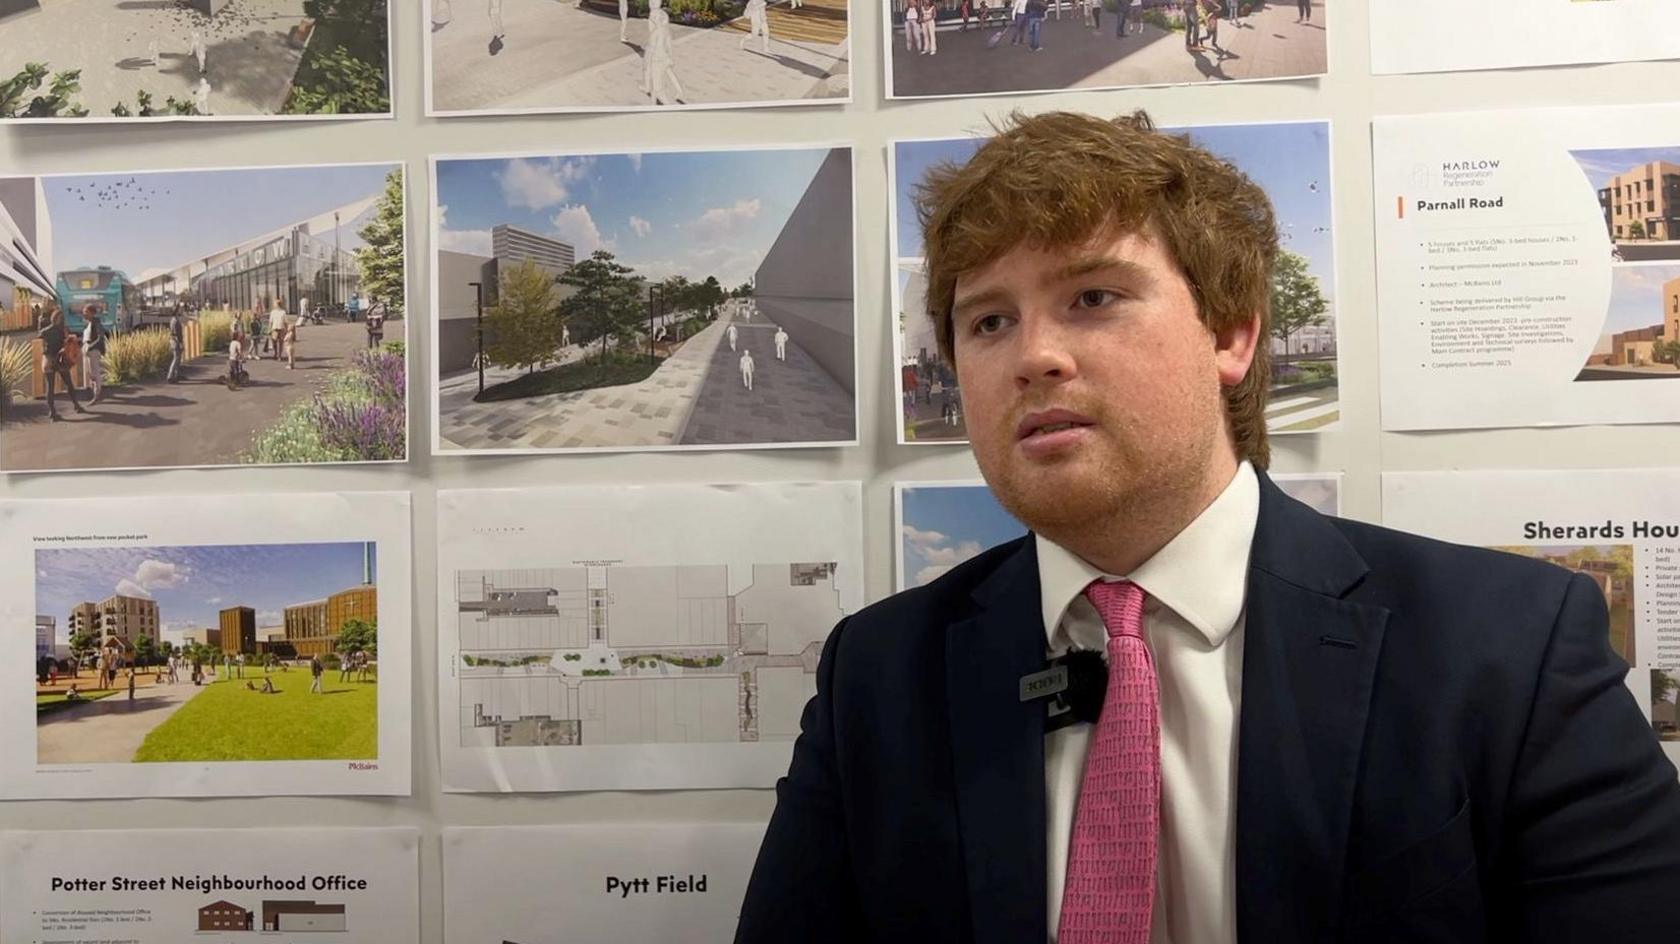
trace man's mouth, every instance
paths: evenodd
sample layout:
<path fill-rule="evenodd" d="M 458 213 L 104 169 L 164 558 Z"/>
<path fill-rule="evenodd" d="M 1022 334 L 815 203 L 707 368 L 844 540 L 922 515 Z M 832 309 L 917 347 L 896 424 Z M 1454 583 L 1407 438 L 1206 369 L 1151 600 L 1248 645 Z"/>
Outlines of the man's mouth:
<path fill-rule="evenodd" d="M 1017 439 L 1025 440 L 1037 438 L 1095 425 L 1094 421 L 1089 417 L 1069 411 L 1060 409 L 1033 413 L 1025 417 L 1017 426 Z"/>

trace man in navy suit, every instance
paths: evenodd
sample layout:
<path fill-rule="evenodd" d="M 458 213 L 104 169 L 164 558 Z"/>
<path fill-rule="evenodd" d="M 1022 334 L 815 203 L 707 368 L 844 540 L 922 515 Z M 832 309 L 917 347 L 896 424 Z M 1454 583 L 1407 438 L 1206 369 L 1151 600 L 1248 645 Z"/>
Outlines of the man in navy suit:
<path fill-rule="evenodd" d="M 917 195 L 925 237 L 929 315 L 957 375 L 975 458 L 998 499 L 1035 532 L 849 618 L 832 632 L 741 914 L 737 942 L 1136 942 L 1186 944 L 1334 942 L 1627 942 L 1669 939 L 1680 929 L 1680 783 L 1622 680 L 1627 668 L 1609 649 L 1604 599 L 1589 579 L 1525 558 L 1440 543 L 1318 514 L 1286 497 L 1266 477 L 1267 312 L 1277 227 L 1264 193 L 1231 166 L 1136 115 L 1111 121 L 1058 113 L 1016 118 L 963 166 L 937 168 Z M 1048 731 L 1045 701 L 1024 699 L 1022 681 L 1068 650 L 1095 650 L 1110 664 L 1098 720 Z"/>

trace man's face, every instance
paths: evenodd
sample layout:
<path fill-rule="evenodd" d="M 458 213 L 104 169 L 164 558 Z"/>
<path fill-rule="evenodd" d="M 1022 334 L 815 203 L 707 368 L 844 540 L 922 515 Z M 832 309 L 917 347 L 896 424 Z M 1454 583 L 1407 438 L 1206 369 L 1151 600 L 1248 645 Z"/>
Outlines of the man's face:
<path fill-rule="evenodd" d="M 1173 508 L 1206 492 L 1210 478 L 1235 462 L 1225 426 L 1221 384 L 1235 384 L 1246 372 L 1258 323 L 1220 338 L 1201 323 L 1189 285 L 1166 250 L 1151 235 L 1104 232 L 1079 245 L 1047 249 L 1019 246 L 985 267 L 958 276 L 953 311 L 954 355 L 969 436 L 983 475 L 1006 507 L 1029 526 L 1051 536 L 1116 520 L 1115 515 Z"/>

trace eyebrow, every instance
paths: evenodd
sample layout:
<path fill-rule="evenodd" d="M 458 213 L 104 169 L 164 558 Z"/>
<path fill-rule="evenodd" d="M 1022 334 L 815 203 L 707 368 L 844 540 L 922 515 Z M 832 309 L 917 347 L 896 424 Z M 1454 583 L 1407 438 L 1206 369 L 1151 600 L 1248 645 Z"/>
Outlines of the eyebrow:
<path fill-rule="evenodd" d="M 1143 266 L 1133 261 L 1103 256 L 1092 255 L 1077 257 L 1059 269 L 1048 274 L 1041 280 L 1041 284 L 1051 284 L 1098 272 L 1113 272 L 1126 278 L 1139 279 L 1148 277 L 1148 270 Z"/>
<path fill-rule="evenodd" d="M 1059 268 L 1045 275 L 1040 281 L 1041 285 L 1050 285 L 1099 272 L 1111 272 L 1123 278 L 1141 280 L 1149 279 L 1150 273 L 1146 267 L 1133 261 L 1097 255 L 1089 255 L 1075 258 Z M 967 311 L 1007 300 L 1008 293 L 1000 288 L 992 288 L 957 298 L 952 305 L 952 319 L 957 322 Z"/>

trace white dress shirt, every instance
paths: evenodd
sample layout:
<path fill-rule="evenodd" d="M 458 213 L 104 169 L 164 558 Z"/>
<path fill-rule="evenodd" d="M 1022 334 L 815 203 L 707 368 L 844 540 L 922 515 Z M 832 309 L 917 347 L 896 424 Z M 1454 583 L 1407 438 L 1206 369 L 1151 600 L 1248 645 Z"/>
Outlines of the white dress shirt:
<path fill-rule="evenodd" d="M 1128 577 L 1146 592 L 1142 629 L 1156 670 L 1160 694 L 1161 814 L 1151 944 L 1235 944 L 1234 815 L 1236 736 L 1240 706 L 1245 594 L 1249 555 L 1259 509 L 1258 478 L 1246 461 L 1220 495 L 1195 520 Z M 1117 579 L 1040 536 L 1036 538 L 1043 617 L 1051 657 L 1073 648 L 1107 651 L 1106 629 L 1082 590 L 1095 579 Z M 1082 722 L 1046 735 L 1049 940 L 1056 942 L 1070 839 L 1092 726 Z"/>

